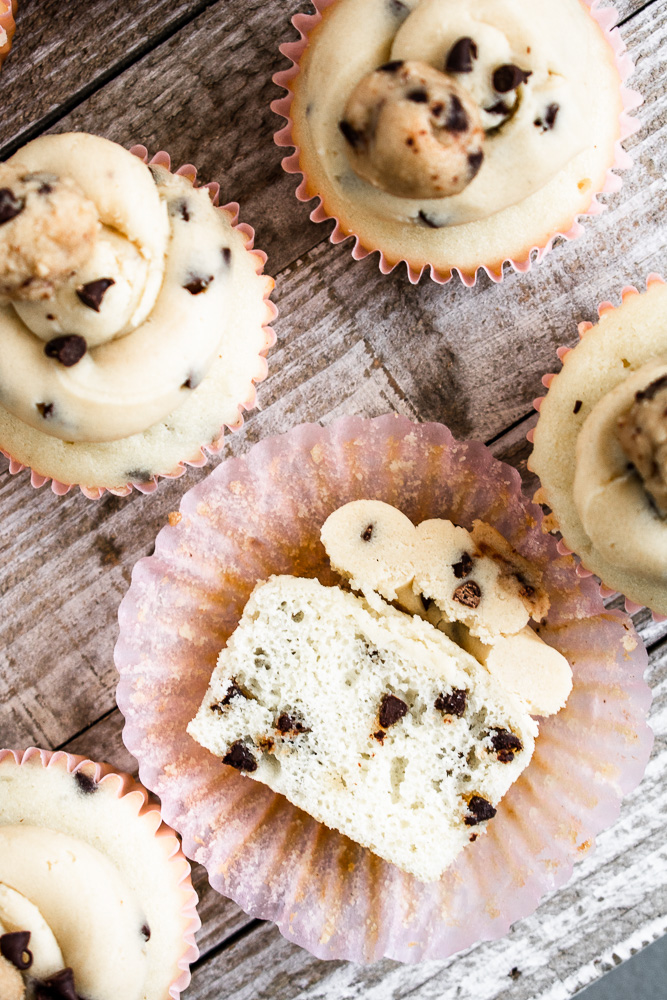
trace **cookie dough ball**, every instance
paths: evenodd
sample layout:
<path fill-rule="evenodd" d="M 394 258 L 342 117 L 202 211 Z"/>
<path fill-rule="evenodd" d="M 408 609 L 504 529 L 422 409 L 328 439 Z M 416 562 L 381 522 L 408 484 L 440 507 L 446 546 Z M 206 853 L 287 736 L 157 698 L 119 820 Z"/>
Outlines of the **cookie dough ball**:
<path fill-rule="evenodd" d="M 662 375 L 644 389 L 637 392 L 632 408 L 618 420 L 618 437 L 624 452 L 641 477 L 644 488 L 652 499 L 657 510 L 664 519 L 667 515 L 667 375 Z"/>
<path fill-rule="evenodd" d="M 36 300 L 49 298 L 57 285 L 70 276 L 91 254 L 98 233 L 98 213 L 92 202 L 84 196 L 75 183 L 68 179 L 60 179 L 50 173 L 31 173 L 19 165 L 0 164 L 0 300 Z"/>
<path fill-rule="evenodd" d="M 454 80 L 427 64 L 415 61 L 395 61 L 386 64 L 362 79 L 349 98 L 339 127 L 346 140 L 350 161 L 356 173 L 376 187 L 398 197 L 438 199 L 458 194 L 474 179 L 482 164 L 484 135 L 477 106 L 470 96 Z"/>

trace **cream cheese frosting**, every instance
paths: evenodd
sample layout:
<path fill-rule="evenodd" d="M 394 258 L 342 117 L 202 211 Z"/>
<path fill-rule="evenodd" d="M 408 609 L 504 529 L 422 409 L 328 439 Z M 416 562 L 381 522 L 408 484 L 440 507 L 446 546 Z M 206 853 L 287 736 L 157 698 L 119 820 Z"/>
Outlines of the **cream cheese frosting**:
<path fill-rule="evenodd" d="M 294 133 L 309 192 L 321 194 L 326 210 L 363 239 L 367 236 L 392 256 L 395 243 L 409 256 L 419 232 L 425 248 L 442 256 L 483 235 L 491 239 L 491 253 L 503 228 L 507 250 L 517 227 L 561 224 L 565 212 L 572 216 L 586 209 L 613 159 L 613 142 L 619 137 L 619 81 L 609 46 L 580 0 L 451 0 L 336 0 L 311 34 L 295 83 L 292 110 Z M 416 177 L 412 197 L 380 189 L 355 171 L 355 155 L 345 136 L 346 106 L 356 86 L 383 65 L 395 66 L 413 61 L 426 64 L 457 87 L 477 108 L 485 133 L 483 161 L 463 190 L 440 197 L 422 197 Z M 396 143 L 403 143 L 402 131 L 396 128 Z M 539 220 L 534 219 L 537 204 L 543 205 Z"/>

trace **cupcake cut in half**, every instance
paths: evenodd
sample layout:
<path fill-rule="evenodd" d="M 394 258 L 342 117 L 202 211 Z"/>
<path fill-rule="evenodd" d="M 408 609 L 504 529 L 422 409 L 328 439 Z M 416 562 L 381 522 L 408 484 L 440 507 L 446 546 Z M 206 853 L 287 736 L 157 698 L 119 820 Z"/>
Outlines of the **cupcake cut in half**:
<path fill-rule="evenodd" d="M 304 41 L 284 48 L 298 65 L 298 71 L 277 75 L 291 95 L 274 107 L 291 122 L 277 140 L 298 149 L 284 166 L 305 176 L 298 196 L 322 199 L 315 221 L 332 216 L 338 221 L 337 238 L 355 234 L 362 252 L 381 251 L 383 271 L 405 259 L 411 276 L 429 265 L 436 280 L 447 280 L 455 268 L 469 285 L 482 265 L 499 281 L 505 259 L 527 270 L 533 248 L 545 252 L 556 233 L 574 235 L 575 217 L 588 211 L 597 193 L 618 188 L 618 180 L 608 181 L 608 170 L 618 164 L 615 146 L 629 128 L 623 109 L 630 92 L 623 93 L 614 48 L 623 49 L 616 36 L 610 37 L 581 0 L 493 0 L 337 0 L 315 4 L 321 16 Z M 294 21 L 306 31 L 313 22 Z"/>
<path fill-rule="evenodd" d="M 608 302 L 600 305 L 598 324 L 582 323 L 579 328 L 581 339 L 574 349 L 562 352 L 563 368 L 556 376 L 545 376 L 549 394 L 539 402 L 539 415 L 529 467 L 540 477 L 541 487 L 535 498 L 552 509 L 551 524 L 561 532 L 565 544 L 581 558 L 584 567 L 599 577 L 604 585 L 665 616 L 667 610 L 667 286 L 654 274 L 648 280 L 645 295 L 626 287 L 618 309 Z"/>
<path fill-rule="evenodd" d="M 490 526 L 476 523 L 477 538 L 446 520 L 425 521 L 417 528 L 395 508 L 378 501 L 356 501 L 331 514 L 323 528 L 322 539 L 333 564 L 363 596 L 292 576 L 278 576 L 256 586 L 237 629 L 220 655 L 209 689 L 188 732 L 229 766 L 264 783 L 319 820 L 425 882 L 437 880 L 465 846 L 474 841 L 496 814 L 497 804 L 530 761 L 538 728 L 530 713 L 552 715 L 564 705 L 573 682 L 567 660 L 527 627 L 528 618 L 546 615 L 550 603 L 536 574 L 528 584 L 529 565 Z"/>
<path fill-rule="evenodd" d="M 185 174 L 170 173 L 166 155 L 148 166 L 137 156 L 106 139 L 81 133 L 44 136 L 28 144 L 0 168 L 0 331 L 4 361 L 0 375 L 0 448 L 18 465 L 31 467 L 35 486 L 50 478 L 59 484 L 78 484 L 92 497 L 107 489 L 125 495 L 134 483 L 149 492 L 160 475 L 180 475 L 184 462 L 204 464 L 202 448 L 217 449 L 224 425 L 240 426 L 240 409 L 254 402 L 254 383 L 266 375 L 265 353 L 274 335 L 265 325 L 276 313 L 267 300 L 274 282 L 260 274 L 265 257 L 251 251 L 251 230 L 237 226 L 231 210 L 215 208 L 210 189 L 194 187 L 194 167 Z"/>

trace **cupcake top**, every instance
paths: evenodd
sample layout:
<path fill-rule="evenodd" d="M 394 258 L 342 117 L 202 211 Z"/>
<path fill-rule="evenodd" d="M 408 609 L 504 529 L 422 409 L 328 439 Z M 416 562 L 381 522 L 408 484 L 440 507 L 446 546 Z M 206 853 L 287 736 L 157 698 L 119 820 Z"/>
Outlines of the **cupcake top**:
<path fill-rule="evenodd" d="M 606 584 L 626 594 L 630 599 L 662 613 L 667 613 L 667 588 L 664 583 L 667 566 L 667 390 L 667 333 L 664 322 L 667 288 L 660 281 L 652 281 L 643 296 L 627 289 L 620 308 L 602 307 L 598 325 L 580 327 L 582 341 L 564 357 L 563 369 L 551 382 L 548 394 L 542 403 L 530 466 L 541 477 L 541 497 L 551 508 L 565 541 Z"/>
<path fill-rule="evenodd" d="M 362 237 L 414 259 L 417 241 L 443 253 L 450 240 L 473 240 L 481 231 L 495 239 L 504 226 L 506 248 L 517 228 L 535 228 L 535 205 L 542 205 L 542 217 L 560 224 L 587 208 L 613 160 L 613 141 L 619 137 L 619 82 L 609 45 L 579 0 L 565 0 L 557 5 L 542 0 L 339 0 L 324 13 L 302 58 L 292 108 L 295 135 L 310 192 L 322 194 L 325 208 Z M 438 235 L 424 234 L 424 230 L 446 230 Z"/>
<path fill-rule="evenodd" d="M 0 781 L 3 791 L 0 807 L 0 990 L 3 1000 L 38 997 L 96 1000 L 165 1000 L 180 973 L 179 962 L 184 951 L 182 912 L 187 895 L 169 869 L 169 853 L 155 833 L 157 824 L 140 820 L 133 796 L 119 797 L 120 776 L 111 774 L 101 778 L 98 766 L 86 763 L 72 773 L 64 766 L 44 766 L 37 755 L 19 765 L 13 755 L 0 757 Z"/>

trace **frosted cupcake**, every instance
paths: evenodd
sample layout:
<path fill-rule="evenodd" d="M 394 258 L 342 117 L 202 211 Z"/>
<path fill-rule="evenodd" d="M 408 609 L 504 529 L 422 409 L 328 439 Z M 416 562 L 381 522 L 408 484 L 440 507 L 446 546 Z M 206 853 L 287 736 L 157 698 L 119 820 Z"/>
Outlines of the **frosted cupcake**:
<path fill-rule="evenodd" d="M 189 964 L 198 956 L 193 937 L 199 925 L 188 866 L 171 831 L 162 825 L 157 807 L 147 807 L 145 790 L 128 778 L 82 758 L 31 749 L 22 755 L 0 750 L 0 996 L 5 1000 L 21 1000 L 25 997 L 100 1000 L 166 1000 L 177 997 L 190 981 Z"/>
<path fill-rule="evenodd" d="M 159 476 L 181 474 L 184 462 L 204 464 L 202 446 L 212 451 L 219 447 L 223 426 L 239 426 L 241 408 L 254 402 L 254 382 L 266 376 L 264 353 L 274 338 L 266 324 L 276 312 L 266 300 L 274 282 L 260 275 L 265 256 L 250 252 L 252 231 L 235 225 L 234 206 L 216 209 L 208 189 L 193 186 L 194 169 L 173 174 L 164 155 L 151 165 L 110 141 L 83 133 L 43 136 L 23 148 L 0 168 L 0 326 L 4 356 L 0 382 L 0 448 L 11 458 L 13 467 L 30 466 L 35 486 L 52 477 L 56 486 L 78 484 L 90 496 L 108 490 L 125 495 L 133 484 L 150 491 Z"/>
<path fill-rule="evenodd" d="M 598 324 L 580 324 L 581 342 L 571 351 L 562 350 L 563 369 L 557 376 L 545 376 L 549 394 L 538 402 L 540 415 L 534 434 L 534 449 L 528 465 L 542 480 L 538 499 L 552 509 L 552 525 L 561 531 L 565 544 L 580 557 L 585 568 L 598 576 L 606 586 L 663 615 L 667 613 L 667 332 L 664 319 L 667 306 L 667 286 L 656 276 L 650 276 L 646 293 L 640 296 L 635 288 L 624 288 L 622 306 L 600 305 Z"/>
<path fill-rule="evenodd" d="M 545 0 L 463 0 L 326 0 L 316 5 L 321 14 L 305 42 L 283 48 L 298 64 L 298 75 L 287 72 L 276 77 L 291 93 L 274 107 L 291 121 L 277 140 L 298 150 L 284 165 L 305 175 L 298 197 L 322 199 L 314 218 L 334 217 L 338 222 L 335 239 L 356 235 L 358 256 L 379 249 L 384 270 L 404 259 L 413 278 L 429 265 L 436 280 L 447 280 L 455 268 L 469 284 L 481 266 L 499 280 L 505 259 L 526 270 L 533 248 L 543 253 L 557 234 L 575 235 L 576 216 L 595 210 L 594 195 L 619 183 L 607 173 L 616 163 L 616 143 L 627 133 L 620 73 L 628 73 L 627 62 L 617 65 L 614 48 L 622 48 L 617 36 L 606 34 L 584 3 L 568 0 L 555 5 Z M 304 32 L 313 18 L 294 21 Z"/>

